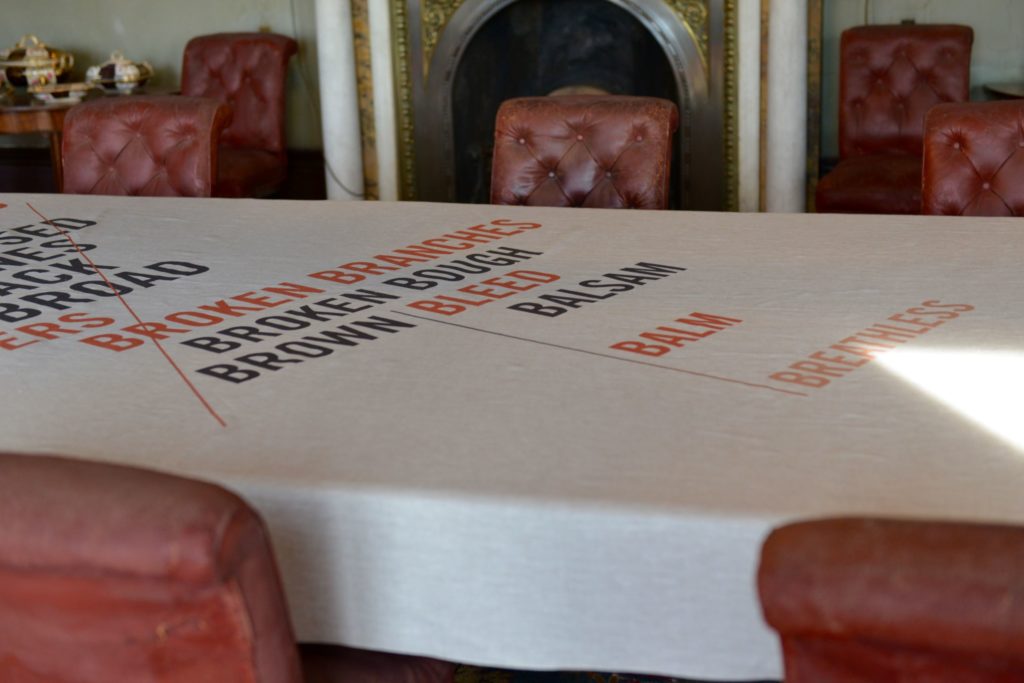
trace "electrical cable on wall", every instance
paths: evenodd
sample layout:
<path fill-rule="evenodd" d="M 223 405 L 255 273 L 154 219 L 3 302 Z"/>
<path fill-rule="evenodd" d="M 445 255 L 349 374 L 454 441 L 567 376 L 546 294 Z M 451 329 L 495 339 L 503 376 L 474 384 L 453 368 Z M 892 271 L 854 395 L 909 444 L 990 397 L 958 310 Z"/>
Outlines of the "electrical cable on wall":
<path fill-rule="evenodd" d="M 292 27 L 292 36 L 300 46 L 297 55 L 297 72 L 307 95 L 307 101 L 312 109 L 318 127 L 322 132 L 322 119 L 318 91 L 311 87 L 306 71 L 308 64 L 304 56 L 304 51 L 301 47 L 302 43 L 299 39 L 297 16 L 295 0 L 290 0 L 289 4 Z M 330 178 L 345 192 L 352 197 L 358 199 L 365 199 L 365 194 L 354 191 L 347 187 L 336 174 L 325 154 L 324 163 L 325 169 Z"/>

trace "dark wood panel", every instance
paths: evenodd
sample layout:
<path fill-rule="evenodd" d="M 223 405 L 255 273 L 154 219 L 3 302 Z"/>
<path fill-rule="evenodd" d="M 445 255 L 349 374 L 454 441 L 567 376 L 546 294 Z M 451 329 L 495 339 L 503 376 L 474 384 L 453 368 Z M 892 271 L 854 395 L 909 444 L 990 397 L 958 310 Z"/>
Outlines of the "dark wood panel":
<path fill-rule="evenodd" d="M 0 192 L 27 192 L 50 193 L 56 191 L 48 148 L 0 148 Z M 289 166 L 288 178 L 275 198 L 313 200 L 326 199 L 323 154 L 318 150 L 290 150 L 288 154 Z"/>
<path fill-rule="evenodd" d="M 31 147 L 27 148 L 0 148 L 0 192 L 28 192 L 49 193 L 57 191 L 54 180 L 49 149 L 45 147 Z"/>
<path fill-rule="evenodd" d="M 288 150 L 288 177 L 275 198 L 290 199 L 317 200 L 326 198 L 326 185 L 323 153 L 318 150 Z"/>

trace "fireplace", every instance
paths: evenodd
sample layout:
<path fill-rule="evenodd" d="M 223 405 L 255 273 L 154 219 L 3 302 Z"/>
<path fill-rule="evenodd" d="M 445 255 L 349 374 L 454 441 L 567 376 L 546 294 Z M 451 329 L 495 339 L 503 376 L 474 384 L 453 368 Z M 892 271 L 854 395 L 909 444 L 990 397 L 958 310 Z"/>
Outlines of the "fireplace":
<path fill-rule="evenodd" d="M 816 129 L 821 0 L 485 0 L 315 0 L 323 138 L 328 196 L 333 199 L 415 199 L 439 201 L 482 201 L 486 195 L 493 110 L 503 97 L 546 94 L 567 86 L 630 94 L 658 95 L 676 101 L 681 115 L 674 165 L 674 208 L 800 211 L 816 177 L 817 142 Z"/>
<path fill-rule="evenodd" d="M 727 41 L 735 39 L 727 29 L 727 0 L 423 0 L 407 0 L 408 81 L 398 86 L 411 99 L 407 120 L 399 129 L 408 136 L 403 145 L 403 195 L 429 201 L 487 202 L 494 120 L 500 102 L 510 97 L 548 95 L 561 89 L 582 87 L 615 94 L 663 97 L 675 102 L 681 111 L 673 162 L 672 203 L 674 208 L 724 209 L 735 203 L 735 131 L 727 116 L 726 95 L 730 87 Z"/>

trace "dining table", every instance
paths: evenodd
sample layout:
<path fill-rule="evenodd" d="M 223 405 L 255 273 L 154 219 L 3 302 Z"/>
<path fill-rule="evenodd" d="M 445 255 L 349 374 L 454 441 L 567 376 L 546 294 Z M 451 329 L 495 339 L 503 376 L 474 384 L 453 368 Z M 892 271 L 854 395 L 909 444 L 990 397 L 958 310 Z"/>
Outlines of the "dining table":
<path fill-rule="evenodd" d="M 734 681 L 782 677 L 780 644 L 762 619 L 755 582 L 760 546 L 771 529 L 793 520 L 861 516 L 1024 523 L 1024 229 L 1017 219 L 603 210 L 429 203 L 202 199 L 0 194 L 0 451 L 60 455 L 134 465 L 216 482 L 238 492 L 260 512 L 268 526 L 298 638 L 515 669 L 627 672 Z"/>

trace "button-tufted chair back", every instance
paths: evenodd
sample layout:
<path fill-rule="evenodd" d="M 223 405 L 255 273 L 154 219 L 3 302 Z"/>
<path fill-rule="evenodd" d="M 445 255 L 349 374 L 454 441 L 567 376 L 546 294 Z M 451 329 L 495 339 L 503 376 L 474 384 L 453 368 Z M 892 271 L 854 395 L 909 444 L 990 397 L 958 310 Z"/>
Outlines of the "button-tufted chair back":
<path fill-rule="evenodd" d="M 194 37 L 186 46 L 183 59 L 181 91 L 183 95 L 209 97 L 231 104 L 234 115 L 231 125 L 225 130 L 221 141 L 224 146 L 263 149 L 279 153 L 285 151 L 285 92 L 287 63 L 298 47 L 290 37 L 267 33 L 223 33 Z"/>
<path fill-rule="evenodd" d="M 922 213 L 929 214 L 984 216 L 1024 216 L 1024 100 L 939 105 L 930 111 L 926 119 L 922 187 Z"/>
<path fill-rule="evenodd" d="M 969 69 L 973 32 L 969 27 L 949 25 L 876 25 L 850 28 L 842 33 L 840 55 L 839 164 L 817 184 L 815 201 L 818 212 L 917 214 L 921 209 L 921 167 L 923 120 L 929 108 L 941 102 L 966 100 L 969 88 Z"/>
<path fill-rule="evenodd" d="M 107 683 L 114 680 L 145 683 L 452 683 L 455 666 L 439 660 L 319 644 L 296 646 L 276 564 L 264 524 L 256 512 L 240 497 L 218 486 L 178 476 L 131 467 L 52 456 L 0 453 L 0 681 L 19 683 Z"/>
<path fill-rule="evenodd" d="M 844 31 L 841 38 L 839 137 L 841 158 L 870 154 L 899 153 L 920 156 L 925 113 L 933 106 L 943 102 L 967 101 L 969 91 L 969 69 L 973 33 L 970 27 L 951 25 L 876 25 L 855 27 Z"/>
<path fill-rule="evenodd" d="M 843 32 L 840 50 L 840 101 L 839 124 L 840 158 L 889 153 L 921 156 L 921 144 L 926 112 L 940 102 L 958 102 L 967 100 L 970 83 L 971 47 L 974 37 L 971 27 L 930 25 L 856 27 Z"/>
<path fill-rule="evenodd" d="M 229 108 L 211 99 L 173 96 L 134 96 L 130 97 L 107 97 L 82 103 L 70 109 L 64 122 L 62 148 L 63 172 L 63 192 L 74 194 L 139 195 L 148 196 L 211 196 L 216 174 L 218 138 L 232 116 Z"/>
<path fill-rule="evenodd" d="M 183 59 L 181 91 L 183 95 L 211 97 L 231 105 L 234 115 L 231 125 L 223 132 L 216 196 L 264 196 L 271 193 L 283 182 L 286 172 L 286 139 L 285 135 L 286 81 L 288 62 L 297 49 L 297 43 L 289 37 L 270 33 L 223 33 L 194 37 L 186 46 Z"/>
<path fill-rule="evenodd" d="M 497 113 L 491 187 L 491 203 L 608 208 L 667 209 L 668 203 L 673 134 L 678 126 L 678 110 L 671 101 L 645 97 L 581 95 L 519 98 L 504 102 Z"/>
<path fill-rule="evenodd" d="M 1024 527 L 931 521 L 844 518 L 793 523 L 774 530 L 763 544 L 757 582 L 765 620 L 778 632 L 782 646 L 786 683 L 892 683 L 913 681 L 935 683 L 1006 683 L 1024 680 L 1024 603 L 1019 599 L 1024 568 Z"/>

